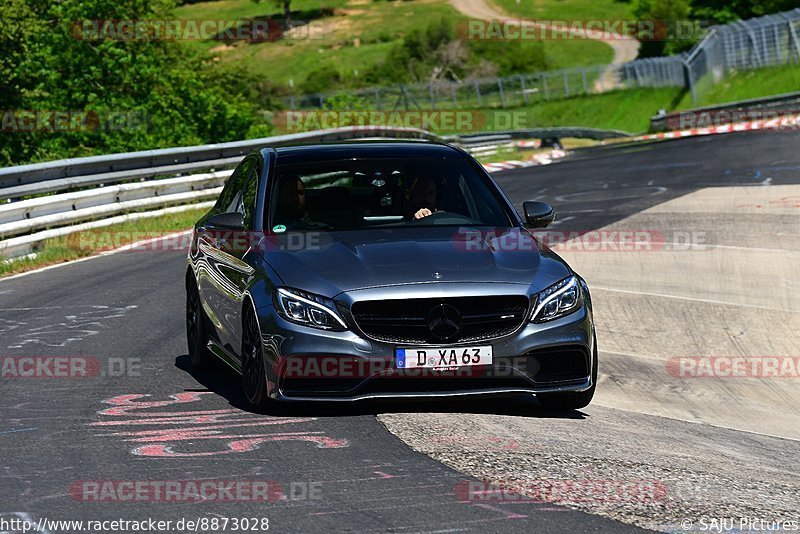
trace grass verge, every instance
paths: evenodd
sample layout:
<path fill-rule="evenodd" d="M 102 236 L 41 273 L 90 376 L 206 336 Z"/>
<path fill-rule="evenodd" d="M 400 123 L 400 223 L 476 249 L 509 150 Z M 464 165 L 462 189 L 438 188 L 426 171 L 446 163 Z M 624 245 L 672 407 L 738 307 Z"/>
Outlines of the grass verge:
<path fill-rule="evenodd" d="M 559 20 L 589 21 L 602 20 L 634 20 L 633 11 L 633 3 L 616 0 L 571 0 L 567 2 L 563 0 L 492 0 L 492 2 L 505 12 L 511 15 L 523 18 L 532 19 Z"/>
<path fill-rule="evenodd" d="M 295 38 L 285 37 L 276 42 L 258 43 L 236 42 L 227 45 L 218 41 L 184 41 L 185 46 L 192 47 L 216 56 L 217 61 L 243 63 L 253 72 L 278 85 L 301 84 L 310 73 L 326 63 L 334 66 L 353 86 L 376 85 L 358 82 L 358 78 L 371 67 L 381 62 L 393 46 L 400 43 L 404 35 L 416 28 L 424 28 L 429 21 L 444 19 L 455 27 L 467 20 L 446 0 L 372 1 L 352 0 L 292 0 L 292 10 L 296 21 L 312 20 L 321 27 L 321 32 L 314 38 L 302 38 L 302 32 Z M 281 9 L 272 1 L 256 3 L 251 0 L 221 0 L 187 4 L 175 10 L 176 17 L 185 20 L 241 20 L 255 18 L 281 17 Z M 543 44 L 547 64 L 553 69 L 610 63 L 614 52 L 604 43 L 582 40 L 556 41 L 546 40 Z M 392 85 L 392 80 L 386 80 L 385 85 Z"/>
<path fill-rule="evenodd" d="M 730 72 L 727 77 L 714 85 L 710 76 L 701 81 L 697 88 L 698 102 L 694 103 L 688 94 L 683 97 L 676 109 L 686 109 L 726 103 L 741 100 L 793 92 L 800 90 L 800 66 L 796 64 L 783 66 L 769 67 L 748 71 Z"/>

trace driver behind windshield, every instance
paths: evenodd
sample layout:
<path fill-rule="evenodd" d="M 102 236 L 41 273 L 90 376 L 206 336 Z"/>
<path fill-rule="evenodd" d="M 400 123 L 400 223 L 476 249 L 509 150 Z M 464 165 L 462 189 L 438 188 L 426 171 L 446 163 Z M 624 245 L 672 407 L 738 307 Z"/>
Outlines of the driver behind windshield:
<path fill-rule="evenodd" d="M 307 208 L 305 186 L 302 180 L 296 175 L 284 175 L 281 179 L 279 186 L 278 193 L 276 213 L 273 223 L 276 225 L 283 225 L 287 230 L 300 229 L 327 228 L 327 225 L 311 220 Z"/>
<path fill-rule="evenodd" d="M 436 209 L 436 205 L 438 193 L 438 187 L 436 181 L 429 177 L 418 177 L 413 181 L 411 186 L 406 193 L 406 198 L 408 202 L 408 206 L 406 212 L 406 218 L 418 220 L 431 215 Z"/>

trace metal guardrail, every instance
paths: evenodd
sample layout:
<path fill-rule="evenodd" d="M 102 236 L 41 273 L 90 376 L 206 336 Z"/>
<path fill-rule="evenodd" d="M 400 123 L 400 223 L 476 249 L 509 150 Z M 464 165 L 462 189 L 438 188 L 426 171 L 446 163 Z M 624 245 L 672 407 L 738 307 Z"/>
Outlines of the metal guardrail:
<path fill-rule="evenodd" d="M 768 97 L 743 100 L 705 107 L 691 109 L 653 116 L 650 120 L 650 132 L 659 132 L 680 129 L 684 129 L 681 125 L 683 117 L 690 117 L 694 120 L 701 120 L 704 114 L 715 123 L 704 126 L 710 126 L 728 123 L 727 118 L 732 118 L 733 114 L 728 117 L 719 112 L 734 112 L 773 111 L 790 112 L 800 110 L 800 92 L 794 92 Z"/>
<path fill-rule="evenodd" d="M 51 229 L 33 234 L 0 241 L 0 258 L 13 259 L 28 256 L 35 253 L 36 247 L 47 240 L 130 221 L 161 216 L 199 208 L 209 208 L 214 205 L 214 201 L 201 202 L 203 203 L 174 206 L 152 211 L 127 213 L 84 223 Z"/>
<path fill-rule="evenodd" d="M 358 126 L 211 145 L 204 145 L 62 160 L 0 169 L 0 201 L 0 232 L 0 258 L 14 258 L 31 254 L 46 240 L 130 220 L 153 217 L 199 207 L 210 207 L 236 164 L 249 152 L 267 146 L 277 147 L 307 143 L 368 138 L 420 139 L 451 142 L 477 154 L 486 154 L 500 146 L 508 146 L 513 139 L 536 138 L 587 137 L 597 139 L 627 136 L 624 132 L 574 128 L 554 128 L 497 132 L 444 138 L 422 129 L 373 126 Z M 184 174 L 197 171 L 207 171 L 199 174 Z"/>
<path fill-rule="evenodd" d="M 618 130 L 611 130 L 577 127 L 553 127 L 546 128 L 511 130 L 498 131 L 469 134 L 453 137 L 446 137 L 445 139 L 454 141 L 466 147 L 488 138 L 496 140 L 501 139 L 535 139 L 558 138 L 582 138 L 600 140 L 629 137 L 631 133 Z"/>
<path fill-rule="evenodd" d="M 459 145 L 476 157 L 492 155 L 502 148 L 514 148 L 513 141 L 523 139 L 539 139 L 546 142 L 550 146 L 557 146 L 559 140 L 565 138 L 580 138 L 600 140 L 619 138 L 627 138 L 634 135 L 623 131 L 573 127 L 561 127 L 559 128 L 547 128 L 516 130 L 469 134 L 456 137 L 444 138 Z"/>
<path fill-rule="evenodd" d="M 438 135 L 420 129 L 371 126 L 312 131 L 308 132 L 226 143 L 164 149 L 63 160 L 0 169 L 0 200 L 16 198 L 43 193 L 68 190 L 101 184 L 106 185 L 133 179 L 211 169 L 233 168 L 242 157 L 251 151 L 264 146 L 278 147 L 302 143 L 334 141 L 369 137 L 439 139 Z M 35 185 L 45 181 L 47 185 Z"/>
<path fill-rule="evenodd" d="M 232 171 L 227 170 L 204 174 L 95 188 L 77 192 L 52 195 L 0 205 L 0 239 L 49 227 L 86 221 L 121 212 L 212 199 L 218 195 L 225 181 Z"/>

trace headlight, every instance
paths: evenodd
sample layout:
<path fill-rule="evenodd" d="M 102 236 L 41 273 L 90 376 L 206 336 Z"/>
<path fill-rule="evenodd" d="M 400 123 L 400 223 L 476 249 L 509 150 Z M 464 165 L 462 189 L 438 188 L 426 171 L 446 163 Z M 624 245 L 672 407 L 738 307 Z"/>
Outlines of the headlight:
<path fill-rule="evenodd" d="M 329 330 L 346 330 L 347 326 L 333 309 L 333 300 L 294 289 L 278 288 L 275 295 L 276 308 L 282 317 L 292 322 L 311 327 Z"/>
<path fill-rule="evenodd" d="M 559 318 L 569 314 L 575 311 L 581 306 L 582 300 L 582 295 L 577 277 L 572 276 L 551 286 L 540 293 L 532 316 L 532 321 L 539 323 L 545 322 Z"/>

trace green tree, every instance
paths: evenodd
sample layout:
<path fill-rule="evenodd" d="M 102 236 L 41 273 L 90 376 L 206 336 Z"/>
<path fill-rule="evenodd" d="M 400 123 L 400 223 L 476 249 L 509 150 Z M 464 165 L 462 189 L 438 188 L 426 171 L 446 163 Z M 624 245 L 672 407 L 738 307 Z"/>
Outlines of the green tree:
<path fill-rule="evenodd" d="M 689 20 L 690 10 L 689 0 L 635 0 L 633 11 L 635 16 L 641 20 L 652 21 L 657 24 L 658 33 L 664 32 L 664 35 L 657 35 L 655 40 L 648 36 L 643 38 L 640 53 L 640 57 L 660 56 L 678 53 L 691 47 L 696 40 L 692 38 L 678 38 L 679 34 L 675 31 L 679 22 Z"/>
<path fill-rule="evenodd" d="M 304 81 L 300 85 L 301 92 L 309 94 L 319 93 L 328 91 L 341 85 L 342 81 L 342 76 L 334 66 L 330 64 L 324 64 L 309 73 Z"/>
<path fill-rule="evenodd" d="M 103 117 L 113 114 L 135 120 L 119 128 L 91 131 L 12 133 L 2 132 L 0 139 L 0 163 L 9 164 L 62 157 L 243 139 L 258 120 L 249 92 L 253 81 L 245 71 L 225 71 L 173 41 L 161 40 L 93 39 L 98 36 L 82 31 L 97 20 L 162 20 L 171 18 L 172 0 L 152 0 L 145 2 L 134 0 L 64 0 L 57 2 L 42 0 L 7 0 L 0 11 L 4 22 L 0 29 L 0 76 L 2 108 L 7 110 L 74 111 L 88 112 Z M 220 82 L 238 79 L 238 84 Z"/>
<path fill-rule="evenodd" d="M 719 23 L 726 23 L 741 19 L 751 18 L 796 8 L 800 5 L 797 0 L 691 0 L 692 13 L 696 18 L 708 20 Z"/>

